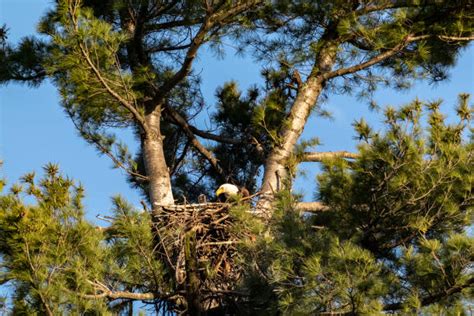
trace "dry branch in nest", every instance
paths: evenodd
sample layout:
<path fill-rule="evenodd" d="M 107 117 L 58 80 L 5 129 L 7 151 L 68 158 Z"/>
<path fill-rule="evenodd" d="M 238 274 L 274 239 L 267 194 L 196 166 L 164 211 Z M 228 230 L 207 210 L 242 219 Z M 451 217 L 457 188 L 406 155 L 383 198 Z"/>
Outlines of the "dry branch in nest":
<path fill-rule="evenodd" d="M 189 304 L 193 301 L 198 304 L 200 310 L 208 310 L 222 303 L 225 298 L 229 298 L 229 293 L 233 291 L 241 275 L 241 268 L 239 267 L 237 245 L 255 237 L 249 233 L 237 228 L 237 222 L 229 212 L 232 204 L 226 203 L 204 203 L 200 204 L 191 204 L 167 206 L 163 206 L 160 212 L 153 215 L 154 228 L 157 238 L 157 253 L 161 260 L 166 263 L 174 274 L 175 281 L 186 294 L 177 305 Z M 182 306 L 189 311 L 190 306 Z"/>

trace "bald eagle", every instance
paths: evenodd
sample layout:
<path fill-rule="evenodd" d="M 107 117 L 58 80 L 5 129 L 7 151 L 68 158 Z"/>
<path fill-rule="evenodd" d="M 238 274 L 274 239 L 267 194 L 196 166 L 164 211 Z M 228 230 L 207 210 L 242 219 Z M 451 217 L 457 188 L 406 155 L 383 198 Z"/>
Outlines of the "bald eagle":
<path fill-rule="evenodd" d="M 232 184 L 226 183 L 220 186 L 216 192 L 217 199 L 221 202 L 225 202 L 232 198 L 237 196 L 239 195 L 244 198 L 249 196 L 250 195 L 248 190 L 247 189 L 243 187 L 239 188 L 238 186 Z"/>

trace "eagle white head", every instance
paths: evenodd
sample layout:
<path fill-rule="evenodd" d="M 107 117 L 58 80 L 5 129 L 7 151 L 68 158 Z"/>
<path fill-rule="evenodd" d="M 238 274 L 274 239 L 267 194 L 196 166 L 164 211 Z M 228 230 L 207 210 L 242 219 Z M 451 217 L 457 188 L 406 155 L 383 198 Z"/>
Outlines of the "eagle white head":
<path fill-rule="evenodd" d="M 227 183 L 224 184 L 223 184 L 217 189 L 216 194 L 216 195 L 219 201 L 223 202 L 227 201 L 230 197 L 235 196 L 239 194 L 239 188 L 235 185 Z"/>

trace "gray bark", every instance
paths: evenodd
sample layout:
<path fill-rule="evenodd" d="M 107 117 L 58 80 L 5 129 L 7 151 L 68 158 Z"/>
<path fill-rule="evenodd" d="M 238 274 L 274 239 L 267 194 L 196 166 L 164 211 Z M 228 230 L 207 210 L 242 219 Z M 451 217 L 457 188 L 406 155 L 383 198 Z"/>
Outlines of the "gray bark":
<path fill-rule="evenodd" d="M 146 172 L 149 179 L 149 195 L 153 210 L 162 205 L 170 205 L 174 204 L 174 200 L 172 190 L 169 172 L 165 159 L 163 147 L 163 137 L 160 130 L 161 107 L 156 107 L 154 111 L 146 115 L 145 122 L 149 130 L 143 141 L 143 156 Z"/>

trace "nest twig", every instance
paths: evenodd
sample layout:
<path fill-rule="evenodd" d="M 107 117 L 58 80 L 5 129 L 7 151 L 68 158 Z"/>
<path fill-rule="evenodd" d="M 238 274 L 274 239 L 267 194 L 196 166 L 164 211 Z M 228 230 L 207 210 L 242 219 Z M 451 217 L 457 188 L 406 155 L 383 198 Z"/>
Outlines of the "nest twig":
<path fill-rule="evenodd" d="M 223 297 L 222 293 L 229 293 L 234 290 L 242 272 L 237 261 L 238 257 L 237 246 L 248 238 L 252 238 L 249 233 L 235 228 L 235 219 L 229 214 L 229 210 L 232 205 L 228 203 L 203 203 L 199 204 L 189 204 L 166 206 L 162 206 L 160 212 L 153 215 L 157 242 L 156 249 L 157 253 L 174 273 L 176 283 L 184 290 L 198 292 L 193 294 L 201 296 L 201 305 L 204 310 L 220 303 L 219 300 Z M 191 279 L 199 280 L 199 284 L 189 285 Z M 189 269 L 190 266 L 197 267 L 194 271 Z M 195 276 L 189 276 L 191 272 Z"/>

